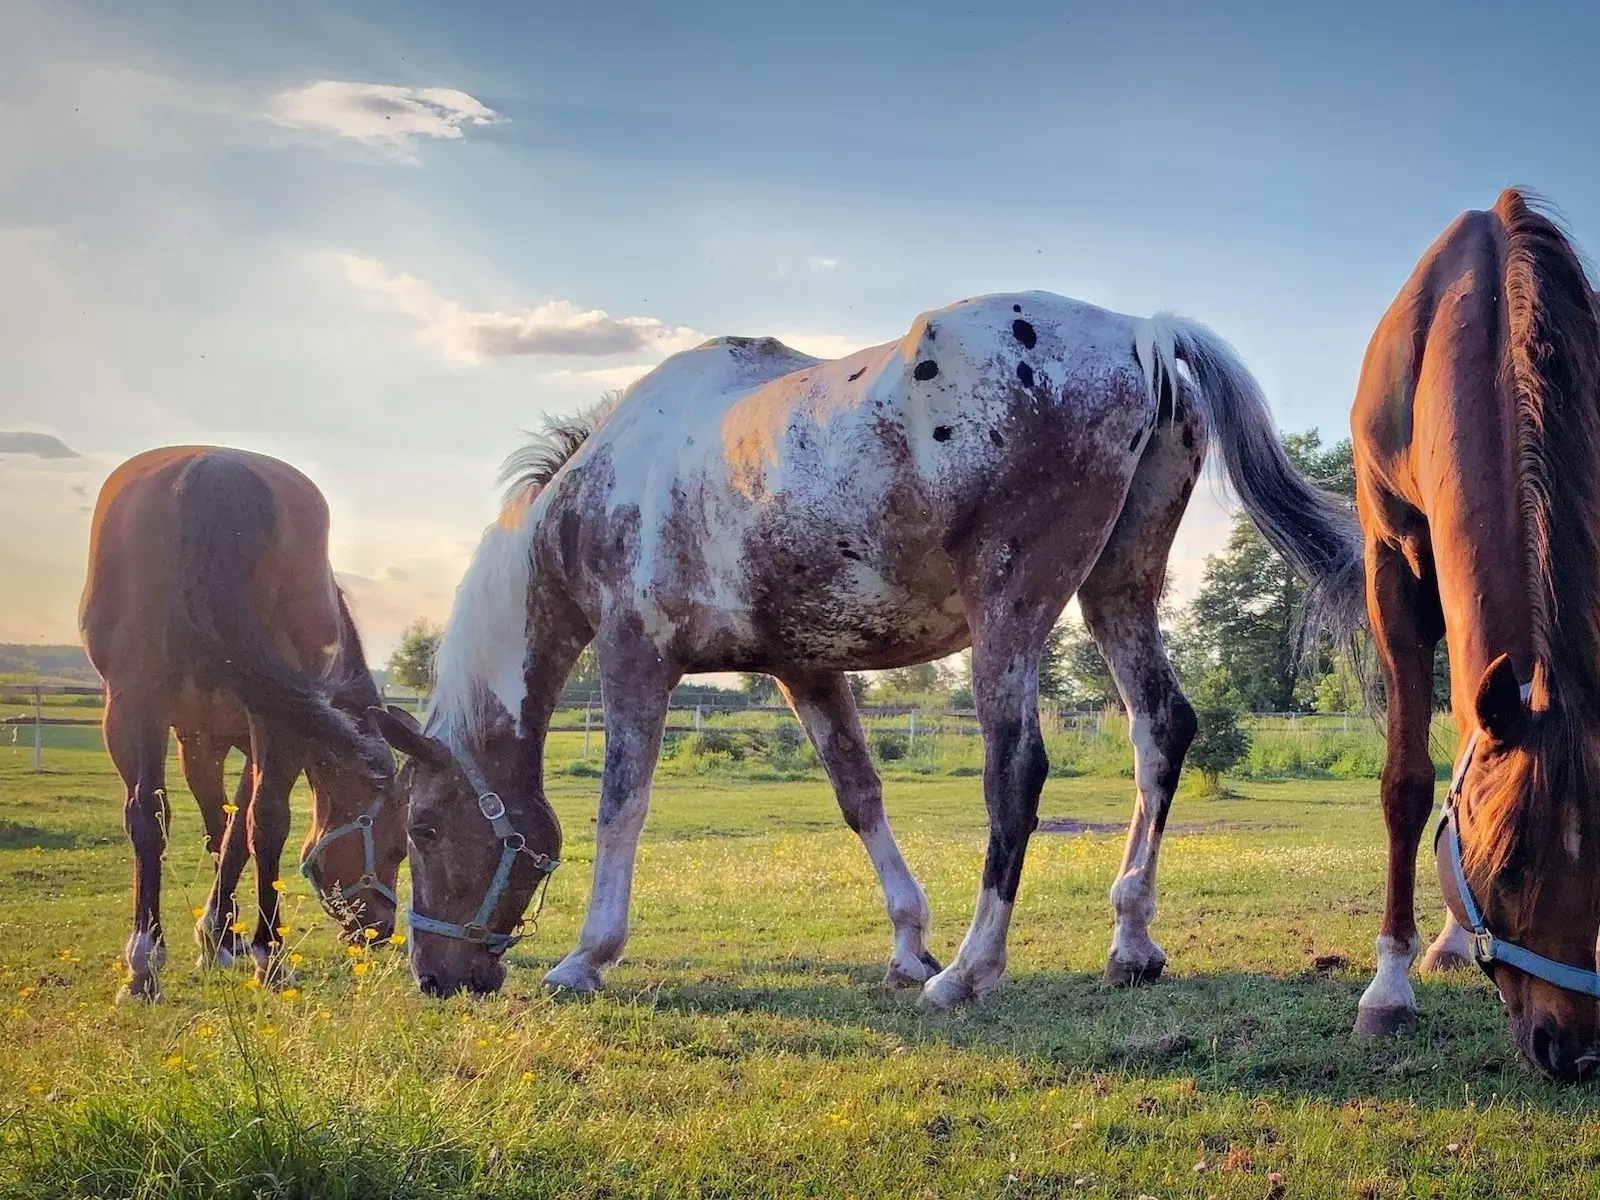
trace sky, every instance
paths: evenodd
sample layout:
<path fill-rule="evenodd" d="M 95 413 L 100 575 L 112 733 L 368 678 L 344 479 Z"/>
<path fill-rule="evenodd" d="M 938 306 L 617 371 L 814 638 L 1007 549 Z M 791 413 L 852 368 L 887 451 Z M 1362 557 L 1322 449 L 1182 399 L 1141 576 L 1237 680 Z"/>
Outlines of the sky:
<path fill-rule="evenodd" d="M 1209 324 L 1234 344 L 1261 380 L 1281 427 L 1341 438 L 1367 337 L 1422 252 L 1462 209 L 1488 207 L 1505 184 L 1531 185 L 1559 205 L 1578 241 L 1600 253 L 1600 120 L 1594 81 L 1600 5 L 1388 3 L 903 4 L 327 3 L 242 5 L 0 0 L 0 641 L 74 642 L 94 494 L 114 465 L 153 445 L 196 442 L 249 448 L 288 459 L 317 481 L 333 508 L 332 558 L 377 663 L 413 617 L 443 620 L 472 549 L 497 508 L 496 468 L 542 415 L 576 409 L 706 335 L 770 335 L 827 356 L 902 336 L 916 314 L 980 292 L 1044 288 L 1140 315 L 1170 308 Z M 1173 552 L 1180 596 L 1227 535 L 1226 497 L 1201 487 Z"/>

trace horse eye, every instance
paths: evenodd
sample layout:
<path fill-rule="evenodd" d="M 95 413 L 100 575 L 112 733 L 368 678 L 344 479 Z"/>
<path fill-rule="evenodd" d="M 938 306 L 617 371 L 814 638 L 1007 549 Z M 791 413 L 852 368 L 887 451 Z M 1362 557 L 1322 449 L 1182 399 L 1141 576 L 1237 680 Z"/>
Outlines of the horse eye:
<path fill-rule="evenodd" d="M 437 830 L 431 826 L 413 826 L 410 831 L 410 836 L 412 840 L 420 844 L 425 844 L 434 840 L 437 835 Z"/>

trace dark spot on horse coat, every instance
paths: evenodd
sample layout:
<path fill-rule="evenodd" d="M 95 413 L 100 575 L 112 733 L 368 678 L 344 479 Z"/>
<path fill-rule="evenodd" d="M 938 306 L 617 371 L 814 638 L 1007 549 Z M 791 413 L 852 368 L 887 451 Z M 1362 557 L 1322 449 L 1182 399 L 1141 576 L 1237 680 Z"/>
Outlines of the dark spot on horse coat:
<path fill-rule="evenodd" d="M 1137 448 L 1141 439 L 1143 436 L 1143 432 L 1136 432 L 1133 436 L 1129 444 L 1129 450 L 1131 451 Z"/>
<path fill-rule="evenodd" d="M 936 377 L 939 372 L 938 364 L 932 360 L 923 360 L 916 365 L 913 374 L 915 379 L 919 381 L 927 381 Z"/>
<path fill-rule="evenodd" d="M 1186 449 L 1192 449 L 1194 444 L 1194 435 L 1192 427 L 1185 425 L 1182 434 L 1182 440 L 1183 444 Z"/>
<path fill-rule="evenodd" d="M 1013 322 L 1012 331 L 1014 336 L 1025 348 L 1033 349 L 1037 342 L 1037 336 L 1033 326 L 1025 320 L 1018 319 Z"/>
<path fill-rule="evenodd" d="M 579 546 L 578 542 L 581 525 L 580 518 L 576 512 L 569 510 L 562 514 L 559 525 L 559 541 L 560 555 L 563 567 L 569 571 L 575 570 L 578 564 Z"/>
<path fill-rule="evenodd" d="M 991 429 L 989 433 L 989 437 L 992 443 L 996 446 L 1002 446 L 1004 443 L 1004 436 L 996 429 Z"/>
<path fill-rule="evenodd" d="M 1020 304 L 1013 304 L 1013 312 L 1018 313 L 1022 312 Z"/>
<path fill-rule="evenodd" d="M 842 557 L 857 562 L 862 561 L 861 554 L 849 549 L 842 549 L 841 552 Z"/>
<path fill-rule="evenodd" d="M 1034 383 L 1034 373 L 1032 368 L 1027 362 L 1019 362 L 1016 369 L 1017 379 L 1026 386 L 1031 387 Z"/>
<path fill-rule="evenodd" d="M 865 373 L 866 367 L 862 366 L 852 373 L 847 377 L 848 381 L 856 381 Z"/>
<path fill-rule="evenodd" d="M 948 441 L 952 435 L 952 428 L 947 425 L 936 426 L 933 432 L 933 436 L 936 441 L 943 442 Z"/>

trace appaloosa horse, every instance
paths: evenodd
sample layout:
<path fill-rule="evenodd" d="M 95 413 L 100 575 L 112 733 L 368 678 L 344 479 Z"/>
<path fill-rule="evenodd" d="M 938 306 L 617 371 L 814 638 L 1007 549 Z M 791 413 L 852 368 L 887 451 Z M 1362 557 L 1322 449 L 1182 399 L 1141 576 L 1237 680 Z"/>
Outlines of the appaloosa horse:
<path fill-rule="evenodd" d="M 1583 266 L 1566 237 L 1519 192 L 1508 189 L 1489 212 L 1466 212 L 1430 248 L 1378 327 L 1368 350 L 1351 419 L 1372 631 L 1387 687 L 1389 718 L 1382 798 L 1389 838 L 1388 889 L 1375 978 L 1360 1003 L 1357 1031 L 1385 1034 L 1414 1030 L 1418 1005 L 1407 975 L 1420 946 L 1413 908 L 1415 858 L 1432 804 L 1434 773 L 1428 745 L 1433 650 L 1441 635 L 1448 645 L 1453 713 L 1463 750 L 1434 842 L 1451 919 L 1424 959 L 1424 970 L 1478 960 L 1499 988 L 1517 1047 L 1544 1072 L 1566 1080 L 1584 1073 L 1596 1062 L 1595 942 L 1600 925 L 1600 609 L 1600 332 Z"/>
<path fill-rule="evenodd" d="M 386 745 L 362 723 L 379 696 L 328 560 L 328 510 L 322 494 L 304 475 L 276 459 L 233 449 L 174 446 L 137 455 L 114 471 L 101 490 L 91 530 L 89 569 L 80 618 L 84 646 L 105 684 L 104 740 L 127 789 L 124 825 L 134 848 L 134 929 L 124 955 L 130 974 L 123 996 L 157 999 L 165 947 L 160 911 L 161 863 L 170 816 L 164 785 L 168 730 L 177 733 L 183 771 L 202 812 L 208 849 L 218 864 L 214 884 L 196 928 L 204 962 L 230 962 L 243 945 L 231 929 L 236 919 L 233 894 L 247 857 L 255 855 L 259 909 L 249 950 L 264 981 L 282 979 L 278 863 L 289 828 L 289 792 L 303 770 L 313 786 L 314 810 L 303 869 L 349 937 L 371 928 L 388 937 L 398 902 L 393 888 L 405 847 L 403 810 L 390 796 L 394 768 Z M 235 805 L 228 805 L 222 768 L 233 746 L 248 756 Z"/>
<path fill-rule="evenodd" d="M 521 480 L 525 511 L 490 529 L 462 584 L 439 653 L 439 686 L 425 733 L 390 713 L 380 723 L 394 745 L 409 753 L 413 897 L 412 969 L 425 992 L 497 988 L 510 932 L 559 851 L 559 827 L 541 791 L 541 754 L 553 703 L 581 647 L 595 641 L 605 697 L 607 733 L 591 905 L 577 947 L 545 977 L 551 986 L 590 990 L 623 951 L 634 861 L 673 684 L 686 672 L 747 670 L 778 677 L 879 877 L 894 932 L 889 981 L 923 986 L 922 1003 L 942 1010 L 986 995 L 1004 973 L 1006 938 L 1047 764 L 1036 708 L 1040 656 L 1049 631 L 1075 592 L 1131 715 L 1138 797 L 1121 870 L 1110 895 L 1116 918 L 1106 975 L 1117 983 L 1158 976 L 1166 957 L 1149 936 L 1160 835 L 1195 722 L 1164 651 L 1156 614 L 1169 548 L 1212 438 L 1249 513 L 1303 576 L 1342 595 L 1359 575 L 1359 544 L 1349 510 L 1305 483 L 1283 455 L 1256 382 L 1209 330 L 1166 316 L 1138 320 L 1048 293 L 982 296 L 920 317 L 902 340 L 825 362 L 768 339 L 720 338 L 670 358 L 632 387 L 564 465 L 561 446 Z M 952 964 L 942 971 L 928 949 L 929 908 L 894 839 L 844 671 L 917 664 L 969 646 L 985 753 L 983 788 L 991 831 L 974 921 Z"/>

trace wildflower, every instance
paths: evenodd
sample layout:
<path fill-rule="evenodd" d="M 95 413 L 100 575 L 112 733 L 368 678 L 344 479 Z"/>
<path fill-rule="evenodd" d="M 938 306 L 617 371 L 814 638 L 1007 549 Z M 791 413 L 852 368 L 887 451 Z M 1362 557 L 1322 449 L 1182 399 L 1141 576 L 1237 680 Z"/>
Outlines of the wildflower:
<path fill-rule="evenodd" d="M 535 1078 L 535 1073 L 532 1071 L 523 1071 L 520 1077 L 520 1081 L 524 1084 L 531 1083 Z"/>
<path fill-rule="evenodd" d="M 354 945 L 350 945 L 345 948 L 347 956 L 353 958 L 359 957 L 363 952 L 363 947 Z"/>
<path fill-rule="evenodd" d="M 260 1035 L 264 1038 L 270 1038 L 276 1035 L 276 1031 L 275 1026 L 268 1025 L 261 1028 Z"/>
<path fill-rule="evenodd" d="M 369 927 L 363 930 L 362 934 L 363 938 L 369 942 L 377 938 L 378 934 L 376 929 Z"/>
<path fill-rule="evenodd" d="M 26 986 L 18 990 L 18 996 L 23 999 L 31 997 L 35 992 L 34 986 Z"/>
<path fill-rule="evenodd" d="M 45 1089 L 41 1084 L 30 1085 L 29 1090 L 30 1094 L 39 1095 L 44 1093 Z"/>
<path fill-rule="evenodd" d="M 166 1059 L 165 1065 L 170 1069 L 176 1069 L 181 1067 L 184 1063 L 180 1055 L 172 1055 Z"/>
<path fill-rule="evenodd" d="M 297 952 L 287 955 L 287 961 L 292 965 L 299 965 L 303 960 L 303 955 Z"/>
<path fill-rule="evenodd" d="M 284 883 L 282 879 L 274 879 L 271 885 L 274 890 L 280 892 L 284 890 Z"/>
<path fill-rule="evenodd" d="M 317 1012 L 318 1019 L 326 1021 L 331 1019 L 331 1012 L 326 1009 L 322 1009 Z"/>
<path fill-rule="evenodd" d="M 243 986 L 248 989 L 258 988 L 261 985 L 259 980 L 253 975 L 243 980 Z"/>
<path fill-rule="evenodd" d="M 294 987 L 290 987 L 284 989 L 280 994 L 281 998 L 286 1001 L 292 1001 L 300 995 L 299 989 Z"/>
<path fill-rule="evenodd" d="M 388 939 L 388 943 L 394 946 L 400 946 L 405 944 L 405 936 L 398 932 L 394 932 Z"/>
<path fill-rule="evenodd" d="M 478 1049 L 486 1049 L 488 1045 L 487 1039 L 480 1038 L 476 1040 L 475 1044 Z"/>
<path fill-rule="evenodd" d="M 238 935 L 242 935 L 248 932 L 249 928 L 248 923 L 242 920 L 237 920 L 229 926 L 229 931 Z"/>
<path fill-rule="evenodd" d="M 214 1029 L 209 1025 L 200 1025 L 196 1031 L 196 1035 L 201 1038 L 207 1038 L 213 1035 Z"/>
<path fill-rule="evenodd" d="M 277 935 L 280 939 L 288 936 L 292 932 L 289 926 L 278 926 L 275 931 Z"/>
<path fill-rule="evenodd" d="M 369 968 L 369 964 L 365 962 L 355 962 L 352 967 L 352 971 L 356 976 L 360 976 L 366 973 Z"/>
<path fill-rule="evenodd" d="M 200 906 L 196 906 L 191 909 L 192 917 L 198 920 L 204 916 L 205 912 L 204 908 Z"/>
<path fill-rule="evenodd" d="M 222 807 L 222 811 L 226 814 L 231 816 L 239 811 L 238 805 L 230 803 L 225 803 Z"/>

